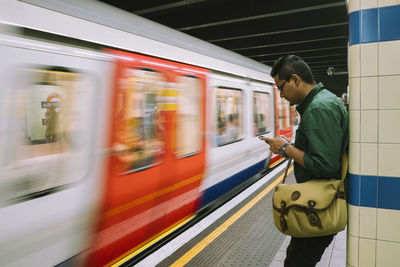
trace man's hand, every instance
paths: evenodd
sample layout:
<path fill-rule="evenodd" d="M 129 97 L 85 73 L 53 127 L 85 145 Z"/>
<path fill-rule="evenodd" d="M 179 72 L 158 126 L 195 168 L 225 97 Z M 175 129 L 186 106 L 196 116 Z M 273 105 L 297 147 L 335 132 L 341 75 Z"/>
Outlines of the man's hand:
<path fill-rule="evenodd" d="M 258 137 L 261 139 L 259 140 L 263 140 L 270 145 L 270 149 L 273 153 L 278 154 L 279 149 L 286 143 L 288 143 L 288 141 L 285 137 L 279 136 L 275 138 L 262 137 Z"/>

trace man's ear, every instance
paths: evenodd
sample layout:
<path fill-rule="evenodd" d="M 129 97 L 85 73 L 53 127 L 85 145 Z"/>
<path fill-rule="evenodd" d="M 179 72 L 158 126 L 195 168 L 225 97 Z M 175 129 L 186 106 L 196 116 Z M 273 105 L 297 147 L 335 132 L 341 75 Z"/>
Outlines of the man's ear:
<path fill-rule="evenodd" d="M 301 80 L 300 76 L 299 76 L 296 74 L 292 74 L 292 78 L 296 85 L 297 86 L 299 86 L 302 80 Z"/>

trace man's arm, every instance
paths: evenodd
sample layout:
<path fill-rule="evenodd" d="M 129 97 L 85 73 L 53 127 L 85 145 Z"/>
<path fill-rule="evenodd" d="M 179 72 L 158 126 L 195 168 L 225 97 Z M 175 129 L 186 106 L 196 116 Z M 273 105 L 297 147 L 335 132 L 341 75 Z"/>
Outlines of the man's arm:
<path fill-rule="evenodd" d="M 292 145 L 288 145 L 286 148 L 285 153 L 287 156 L 291 158 L 297 163 L 304 167 L 305 167 L 304 162 L 304 152 L 301 150 L 297 148 Z M 279 153 L 279 149 L 286 143 L 288 143 L 288 141 L 281 137 L 272 138 L 264 137 L 260 137 L 260 140 L 263 140 L 270 145 L 270 149 L 273 153 L 277 154 Z"/>
<path fill-rule="evenodd" d="M 297 163 L 303 167 L 305 167 L 304 160 L 304 152 L 301 150 L 297 148 L 292 145 L 290 145 L 286 147 L 285 154 L 289 157 L 291 158 Z"/>

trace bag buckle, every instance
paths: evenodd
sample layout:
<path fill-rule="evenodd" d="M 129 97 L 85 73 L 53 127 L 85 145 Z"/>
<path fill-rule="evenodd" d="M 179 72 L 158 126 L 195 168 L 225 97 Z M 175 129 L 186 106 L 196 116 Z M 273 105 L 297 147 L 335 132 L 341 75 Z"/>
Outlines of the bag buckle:
<path fill-rule="evenodd" d="M 309 221 L 311 225 L 316 227 L 320 229 L 322 229 L 322 224 L 320 219 L 318 215 L 316 209 L 315 211 L 316 201 L 312 200 L 309 200 L 308 203 L 308 209 L 306 213 Z"/>
<path fill-rule="evenodd" d="M 317 223 L 318 219 L 318 217 L 313 213 L 312 213 L 308 215 L 308 218 L 311 225 L 315 225 Z"/>
<path fill-rule="evenodd" d="M 346 199 L 346 195 L 345 192 L 341 191 L 337 191 L 336 194 L 336 198 L 345 199 Z"/>
<path fill-rule="evenodd" d="M 284 232 L 288 229 L 287 223 L 284 217 L 282 216 L 280 216 L 280 225 L 283 233 Z"/>
<path fill-rule="evenodd" d="M 288 229 L 288 226 L 285 218 L 284 217 L 286 206 L 286 202 L 282 200 L 281 202 L 280 217 L 280 225 L 283 233 L 284 232 Z"/>
<path fill-rule="evenodd" d="M 308 219 L 311 225 L 316 227 L 320 229 L 322 229 L 322 226 L 321 221 L 319 217 L 316 213 L 312 212 L 308 214 Z"/>

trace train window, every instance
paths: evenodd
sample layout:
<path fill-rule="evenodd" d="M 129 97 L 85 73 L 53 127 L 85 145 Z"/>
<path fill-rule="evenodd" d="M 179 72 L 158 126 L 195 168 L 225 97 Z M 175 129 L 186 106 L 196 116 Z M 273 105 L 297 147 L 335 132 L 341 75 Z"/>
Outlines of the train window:
<path fill-rule="evenodd" d="M 22 72 L 19 88 L 10 94 L 9 105 L 9 116 L 10 122 L 6 147 L 7 155 L 2 176 L 10 182 L 7 192 L 1 192 L 1 199 L 15 201 L 60 190 L 66 185 L 81 179 L 87 171 L 89 164 L 89 151 L 92 113 L 94 94 L 92 81 L 88 76 L 73 70 L 62 67 L 45 66 L 27 69 Z"/>
<path fill-rule="evenodd" d="M 201 82 L 197 77 L 191 76 L 180 76 L 178 79 L 179 88 L 178 93 L 177 127 L 176 138 L 176 155 L 179 157 L 184 157 L 193 155 L 200 151 L 201 141 L 201 103 L 202 96 L 201 93 Z"/>
<path fill-rule="evenodd" d="M 278 121 L 280 130 L 286 129 L 290 127 L 290 106 L 289 102 L 281 98 L 278 98 L 278 116 L 279 120 Z"/>
<path fill-rule="evenodd" d="M 243 98 L 243 94 L 241 90 L 229 88 L 222 87 L 218 87 L 216 91 L 216 110 L 217 114 L 216 129 L 216 143 L 218 147 L 224 145 L 241 140 L 244 136 L 243 131 L 243 109 L 242 104 Z"/>
<path fill-rule="evenodd" d="M 254 117 L 253 120 L 253 124 L 254 134 L 257 135 L 264 134 L 270 131 L 270 115 L 269 111 L 270 105 L 270 97 L 268 93 L 258 92 L 254 92 L 253 105 L 253 113 Z"/>
<path fill-rule="evenodd" d="M 113 148 L 119 160 L 117 168 L 121 173 L 126 173 L 143 170 L 155 165 L 161 161 L 161 157 L 164 151 L 164 128 L 163 116 L 159 108 L 160 93 L 165 83 L 165 78 L 161 73 L 148 69 L 127 69 L 123 75 L 124 79 L 120 80 L 120 87 L 117 96 L 117 102 L 115 124 L 115 142 Z"/>

